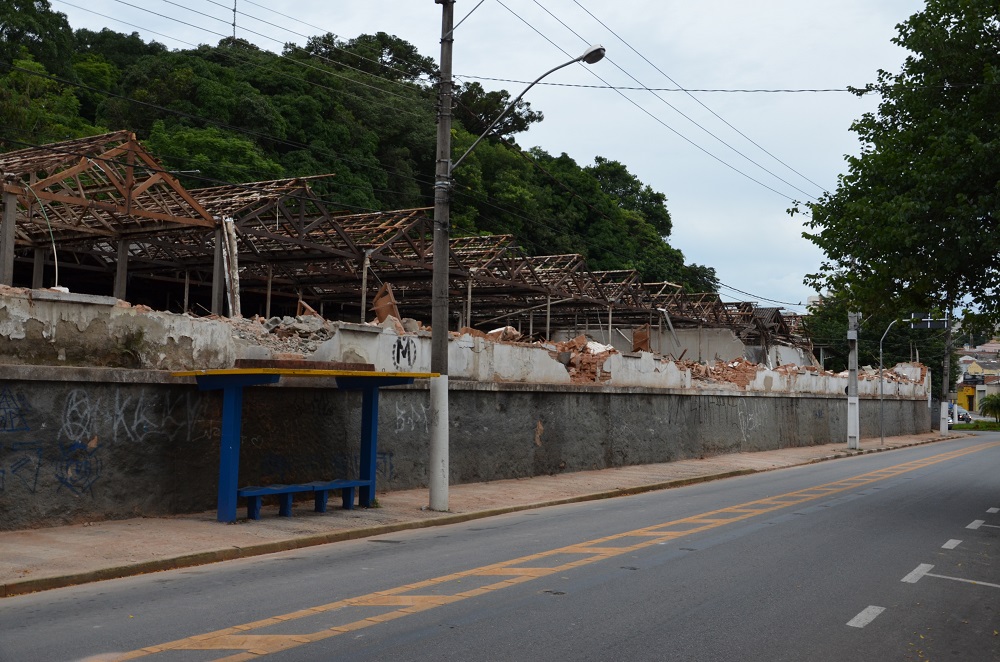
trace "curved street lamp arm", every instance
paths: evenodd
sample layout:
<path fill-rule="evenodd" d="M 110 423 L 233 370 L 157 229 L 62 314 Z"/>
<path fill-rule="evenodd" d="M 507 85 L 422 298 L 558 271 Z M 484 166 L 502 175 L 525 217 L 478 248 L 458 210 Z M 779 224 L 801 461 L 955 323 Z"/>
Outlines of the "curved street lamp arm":
<path fill-rule="evenodd" d="M 492 130 L 514 107 L 534 85 L 552 73 L 577 62 L 585 61 L 589 63 L 595 62 L 603 57 L 604 47 L 592 46 L 582 55 L 555 67 L 542 74 L 527 86 L 496 118 L 491 124 L 462 155 L 452 163 L 448 171 L 450 175 L 454 170 Z"/>

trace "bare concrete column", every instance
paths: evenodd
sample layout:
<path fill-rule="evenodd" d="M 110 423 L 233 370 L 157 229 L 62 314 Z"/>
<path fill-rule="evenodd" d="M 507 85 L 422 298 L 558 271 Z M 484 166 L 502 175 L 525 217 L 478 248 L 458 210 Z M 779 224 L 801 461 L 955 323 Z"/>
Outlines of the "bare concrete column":
<path fill-rule="evenodd" d="M 118 244 L 116 272 L 113 296 L 118 299 L 123 300 L 127 300 L 126 292 L 127 286 L 127 277 L 128 261 L 130 241 L 126 238 L 120 238 Z"/>
<path fill-rule="evenodd" d="M 215 229 L 215 245 L 211 294 L 211 305 L 210 310 L 212 314 L 221 315 L 223 307 L 224 291 L 223 279 L 224 275 L 223 244 L 224 238 L 221 226 Z"/>
<path fill-rule="evenodd" d="M 551 295 L 547 295 L 546 306 L 546 341 L 551 341 Z"/>
<path fill-rule="evenodd" d="M 370 250 L 366 250 L 362 265 L 361 309 L 360 314 L 360 321 L 363 325 L 366 321 L 368 274 L 370 266 Z"/>
<path fill-rule="evenodd" d="M 265 313 L 265 317 L 269 319 L 271 315 L 272 282 L 273 278 L 273 267 L 270 263 L 268 266 L 268 274 L 266 294 Z"/>
<path fill-rule="evenodd" d="M 48 249 L 42 248 L 35 248 L 33 256 L 33 266 L 32 289 L 40 289 L 44 287 L 44 268 L 48 253 Z"/>
<path fill-rule="evenodd" d="M 15 194 L 4 191 L 3 196 L 3 205 L 2 224 L 0 224 L 0 284 L 13 285 L 13 277 L 17 199 Z"/>
<path fill-rule="evenodd" d="M 466 318 L 465 325 L 471 327 L 472 325 L 471 319 L 472 315 L 473 280 L 470 278 L 467 283 L 467 293 Z"/>

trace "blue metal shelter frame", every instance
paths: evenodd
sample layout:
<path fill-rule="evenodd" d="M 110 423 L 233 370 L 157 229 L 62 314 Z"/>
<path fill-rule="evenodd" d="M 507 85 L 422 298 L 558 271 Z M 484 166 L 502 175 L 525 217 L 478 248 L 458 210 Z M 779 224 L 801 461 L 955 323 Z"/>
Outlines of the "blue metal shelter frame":
<path fill-rule="evenodd" d="M 358 502 L 363 507 L 370 507 L 375 499 L 379 388 L 387 386 L 411 384 L 418 378 L 431 378 L 429 373 L 375 372 L 270 368 L 236 368 L 229 369 L 173 372 L 174 377 L 195 377 L 199 390 L 221 390 L 223 399 L 217 508 L 217 521 L 227 523 L 236 521 L 239 460 L 242 425 L 243 391 L 245 387 L 277 383 L 284 376 L 332 378 L 339 389 L 362 391 L 360 455 Z"/>

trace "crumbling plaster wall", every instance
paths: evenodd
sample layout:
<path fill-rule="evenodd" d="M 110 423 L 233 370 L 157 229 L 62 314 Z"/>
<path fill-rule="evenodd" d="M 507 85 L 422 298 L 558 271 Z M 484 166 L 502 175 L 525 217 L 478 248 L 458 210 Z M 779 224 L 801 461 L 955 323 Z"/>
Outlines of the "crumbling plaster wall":
<path fill-rule="evenodd" d="M 449 340 L 449 377 L 462 380 L 537 383 L 569 383 L 570 378 L 565 366 L 553 359 L 545 349 L 525 344 L 489 342 L 482 338 L 464 335 Z M 390 328 L 339 322 L 333 324 L 337 331 L 333 338 L 325 342 L 308 358 L 319 361 L 370 363 L 379 371 L 431 372 L 431 338 L 429 333 L 422 331 L 412 335 L 399 335 Z"/>
<path fill-rule="evenodd" d="M 215 508 L 221 412 L 221 393 L 198 390 L 191 380 L 173 378 L 163 371 L 19 366 L 5 366 L 0 393 L 0 530 L 77 522 L 211 510 Z M 714 454 L 846 441 L 846 400 L 841 396 L 765 394 L 677 389 L 453 382 L 449 391 L 451 483 L 495 480 L 695 458 Z M 284 385 L 245 388 L 240 484 L 282 483 L 346 477 L 358 471 L 360 395 L 333 389 L 328 381 L 297 379 Z M 379 408 L 378 491 L 426 487 L 429 452 L 429 396 L 425 383 L 383 390 Z M 930 412 L 925 401 L 891 397 L 885 400 L 885 435 L 921 433 L 930 430 Z M 880 420 L 878 399 L 861 400 L 861 437 L 878 437 Z"/>
<path fill-rule="evenodd" d="M 653 325 L 650 329 L 650 349 L 664 356 L 669 355 L 675 358 L 701 362 L 706 362 L 719 360 L 728 361 L 744 357 L 746 348 L 730 329 L 714 328 L 677 328 L 673 334 L 664 326 L 660 329 Z M 565 341 L 584 333 L 596 341 L 613 346 L 620 353 L 632 353 L 632 333 L 626 328 L 619 333 L 614 328 L 609 336 L 607 326 L 600 327 L 595 326 L 568 331 L 560 331 L 553 333 L 553 341 Z"/>
<path fill-rule="evenodd" d="M 166 370 L 231 367 L 237 356 L 230 326 L 222 321 L 167 313 L 154 313 L 145 307 L 133 307 L 115 298 L 40 290 L 2 288 L 0 295 L 0 362 L 7 364 L 126 367 L 149 367 Z"/>
<path fill-rule="evenodd" d="M 817 362 L 810 352 L 802 348 L 779 345 L 768 347 L 766 354 L 763 347 L 745 345 L 732 330 L 723 328 L 677 328 L 672 334 L 666 326 L 658 327 L 652 326 L 650 330 L 649 347 L 655 353 L 680 359 L 698 362 L 731 361 L 741 358 L 772 367 L 792 363 L 799 365 L 813 365 Z M 632 352 L 632 332 L 628 329 L 612 329 L 610 336 L 606 327 L 588 327 L 585 332 L 596 341 L 610 345 L 623 354 Z M 574 336 L 572 331 L 560 331 L 552 335 L 555 340 L 564 341 Z"/>

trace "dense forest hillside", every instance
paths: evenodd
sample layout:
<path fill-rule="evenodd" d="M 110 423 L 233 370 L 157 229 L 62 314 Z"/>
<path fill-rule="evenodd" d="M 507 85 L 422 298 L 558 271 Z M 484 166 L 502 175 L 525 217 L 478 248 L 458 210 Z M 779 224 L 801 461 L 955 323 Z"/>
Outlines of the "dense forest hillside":
<path fill-rule="evenodd" d="M 193 187 L 332 173 L 336 176 L 314 185 L 331 208 L 354 211 L 432 207 L 436 119 L 436 63 L 405 41 L 381 32 L 344 41 L 330 34 L 312 37 L 303 48 L 289 43 L 279 55 L 239 39 L 225 39 L 214 45 L 180 51 L 114 31 L 75 30 L 44 0 L 6 0 L 0 4 L 0 152 L 122 129 L 132 130 L 168 169 L 180 172 L 185 185 Z M 665 196 L 640 181 L 623 164 L 597 156 L 590 165 L 580 165 L 571 156 L 518 147 L 513 138 L 544 116 L 522 101 L 489 140 L 482 142 L 457 171 L 452 211 L 453 234 L 510 233 L 532 255 L 580 253 L 594 270 L 637 269 L 645 282 L 674 281 L 697 293 L 717 290 L 715 269 L 685 262 L 682 253 L 668 244 L 672 224 Z M 458 89 L 453 144 L 456 155 L 462 153 L 511 100 L 507 91 L 488 91 L 475 82 Z"/>

